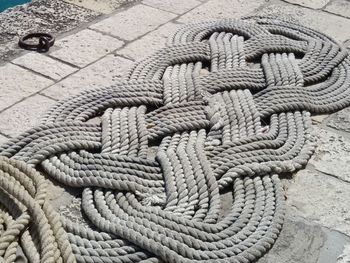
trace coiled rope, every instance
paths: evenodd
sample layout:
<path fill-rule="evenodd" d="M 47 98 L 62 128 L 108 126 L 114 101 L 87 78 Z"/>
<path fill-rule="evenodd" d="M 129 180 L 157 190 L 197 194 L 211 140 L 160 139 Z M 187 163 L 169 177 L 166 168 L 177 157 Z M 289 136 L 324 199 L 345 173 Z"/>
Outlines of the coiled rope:
<path fill-rule="evenodd" d="M 350 105 L 350 92 L 349 55 L 345 49 L 323 34 L 299 25 L 262 17 L 252 17 L 241 20 L 223 20 L 185 26 L 169 39 L 168 46 L 136 64 L 124 78 L 110 87 L 91 90 L 60 102 L 47 113 L 40 125 L 27 131 L 0 148 L 0 203 L 0 258 L 11 263 L 21 253 L 31 262 L 182 262 L 226 262 L 243 263 L 252 262 L 262 256 L 274 243 L 282 227 L 285 207 L 283 189 L 278 175 L 301 169 L 312 155 L 315 145 L 311 129 L 310 113 L 333 112 Z M 64 185 L 81 189 L 81 208 L 90 226 L 86 226 L 58 217 L 45 199 L 46 180 L 35 169 L 39 169 L 49 177 Z M 231 193 L 233 201 L 229 211 L 222 211 L 224 191 Z M 92 124 L 88 120 L 99 116 L 102 123 Z"/>

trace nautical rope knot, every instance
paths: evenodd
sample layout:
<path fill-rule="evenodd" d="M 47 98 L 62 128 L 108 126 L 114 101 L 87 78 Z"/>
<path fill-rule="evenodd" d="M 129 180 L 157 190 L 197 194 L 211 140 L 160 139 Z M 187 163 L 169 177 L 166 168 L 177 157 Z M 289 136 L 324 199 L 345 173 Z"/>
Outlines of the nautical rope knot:
<path fill-rule="evenodd" d="M 135 64 L 125 78 L 112 86 L 88 91 L 59 103 L 48 112 L 41 123 L 0 148 L 1 159 L 0 186 L 1 199 L 0 216 L 0 255 L 6 262 L 13 260 L 20 245 L 26 258 L 34 262 L 224 262 L 244 263 L 252 262 L 262 256 L 274 243 L 282 227 L 285 207 L 283 189 L 278 175 L 302 169 L 312 154 L 315 144 L 311 131 L 310 113 L 332 112 L 350 105 L 350 91 L 349 56 L 344 48 L 323 34 L 297 24 L 261 17 L 253 17 L 240 20 L 226 20 L 189 25 L 177 31 L 169 40 L 168 46 Z M 45 202 L 41 175 L 33 169 L 38 169 L 61 184 L 82 189 L 81 209 L 90 225 L 86 226 L 63 219 L 59 222 L 55 213 Z M 6 206 L 8 199 L 14 201 L 16 207 Z M 230 208 L 223 211 L 223 205 L 231 201 Z M 100 123 L 88 121 L 98 116 Z M 6 238 L 13 228 L 17 231 Z"/>

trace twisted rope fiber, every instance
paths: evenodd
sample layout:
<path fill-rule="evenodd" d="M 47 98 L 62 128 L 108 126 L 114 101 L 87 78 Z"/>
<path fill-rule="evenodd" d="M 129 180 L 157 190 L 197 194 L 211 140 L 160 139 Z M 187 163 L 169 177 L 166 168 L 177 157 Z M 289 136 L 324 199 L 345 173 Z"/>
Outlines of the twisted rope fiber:
<path fill-rule="evenodd" d="M 333 112 L 350 105 L 350 91 L 349 56 L 344 48 L 323 34 L 299 25 L 262 17 L 252 17 L 241 20 L 225 20 L 188 25 L 176 32 L 169 40 L 167 47 L 135 64 L 125 77 L 110 87 L 87 91 L 59 103 L 48 112 L 40 124 L 0 147 L 0 243 L 0 261 L 13 262 L 20 252 L 31 262 L 182 262 L 223 262 L 246 263 L 258 260 L 274 243 L 282 227 L 285 209 L 283 189 L 278 174 L 294 172 L 302 168 L 313 153 L 316 141 L 312 135 L 310 113 Z M 47 183 L 35 168 L 64 185 L 81 189 L 81 208 L 89 226 L 58 216 L 48 204 L 45 191 Z M 228 210 L 223 211 L 227 196 L 226 191 L 233 200 Z M 100 123 L 92 120 L 97 117 Z"/>

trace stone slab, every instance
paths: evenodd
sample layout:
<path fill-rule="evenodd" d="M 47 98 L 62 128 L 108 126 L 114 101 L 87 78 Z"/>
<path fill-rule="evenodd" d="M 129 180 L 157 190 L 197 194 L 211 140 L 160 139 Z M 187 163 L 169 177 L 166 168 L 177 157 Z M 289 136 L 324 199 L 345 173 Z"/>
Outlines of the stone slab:
<path fill-rule="evenodd" d="M 320 124 L 324 121 L 329 117 L 329 114 L 319 114 L 315 115 L 312 115 L 311 118 L 313 124 Z"/>
<path fill-rule="evenodd" d="M 162 10 L 172 12 L 178 14 L 182 14 L 199 5 L 201 2 L 194 0 L 144 0 L 143 3 Z"/>
<path fill-rule="evenodd" d="M 309 163 L 317 170 L 350 183 L 350 140 L 338 134 L 322 129 L 316 129 L 318 138 L 317 147 L 314 154 L 310 160 Z"/>
<path fill-rule="evenodd" d="M 37 94 L 22 101 L 15 105 L 0 113 L 0 131 L 4 134 L 13 137 L 18 135 L 39 123 L 41 118 L 50 107 L 54 105 L 56 101 Z"/>
<path fill-rule="evenodd" d="M 12 63 L 25 67 L 46 76 L 51 78 L 55 80 L 59 80 L 74 72 L 78 70 L 78 69 L 71 66 L 49 57 L 38 53 L 28 53 L 12 61 Z"/>
<path fill-rule="evenodd" d="M 345 250 L 347 245 L 350 244 L 350 239 L 349 237 L 342 234 L 337 231 L 330 231 L 323 228 L 327 234 L 327 238 L 324 243 L 323 247 L 321 249 L 317 263 L 326 263 L 335 262 L 339 263 L 339 259 L 344 256 Z"/>
<path fill-rule="evenodd" d="M 267 2 L 264 0 L 248 1 L 234 0 L 211 0 L 197 7 L 179 18 L 178 21 L 184 23 L 192 23 L 202 21 L 207 21 L 215 19 L 230 18 L 236 18 L 244 16 L 249 14 Z"/>
<path fill-rule="evenodd" d="M 100 33 L 89 29 L 86 29 L 66 37 L 57 41 L 57 46 L 62 48 L 49 54 L 52 56 L 80 67 L 84 67 L 93 62 L 101 58 L 111 52 L 122 46 L 123 42 L 117 39 Z"/>
<path fill-rule="evenodd" d="M 350 2 L 346 0 L 337 0 L 333 1 L 325 7 L 325 10 L 332 13 L 343 16 L 349 18 L 350 18 Z"/>
<path fill-rule="evenodd" d="M 128 3 L 136 1 L 134 0 L 97 0 L 99 1 L 93 0 L 62 0 L 65 1 L 94 11 L 103 13 L 108 14 L 112 12 L 122 5 Z"/>
<path fill-rule="evenodd" d="M 350 240 L 348 237 L 336 231 L 329 230 L 316 224 L 313 224 L 302 218 L 294 216 L 290 213 L 287 213 L 282 230 L 276 242 L 268 253 L 256 262 L 259 263 L 328 263 L 335 263 L 338 257 L 343 253 L 344 247 Z M 288 206 L 287 211 L 290 209 Z"/>
<path fill-rule="evenodd" d="M 315 9 L 320 9 L 326 5 L 330 0 L 285 0 L 290 3 L 299 5 Z"/>
<path fill-rule="evenodd" d="M 341 42 L 346 41 L 349 37 L 350 20 L 345 18 L 341 17 L 322 11 L 305 8 L 299 6 L 291 5 L 287 5 L 283 2 L 279 1 L 271 1 L 272 4 L 268 5 L 262 9 L 257 11 L 255 14 L 278 18 L 302 24 L 317 30 L 330 36 Z"/>
<path fill-rule="evenodd" d="M 331 115 L 330 116 L 327 122 L 327 126 L 341 131 L 350 132 L 350 107 L 349 107 Z"/>
<path fill-rule="evenodd" d="M 166 44 L 167 38 L 179 28 L 184 26 L 180 24 L 168 23 L 149 33 L 137 40 L 129 44 L 116 53 L 121 54 L 127 57 L 135 60 L 139 60 L 147 56 L 153 54 L 157 50 L 165 46 Z"/>
<path fill-rule="evenodd" d="M 177 16 L 171 13 L 150 7 L 145 5 L 139 4 L 128 9 L 120 12 L 102 21 L 90 26 L 90 28 L 98 30 L 126 40 L 132 40 L 145 34 L 155 29 L 159 26 L 163 24 Z"/>
<path fill-rule="evenodd" d="M 291 208 L 291 213 L 302 217 L 309 221 L 316 223 L 328 228 L 350 235 L 350 212 L 349 208 L 350 196 L 350 184 L 319 172 L 308 170 L 300 170 L 295 176 L 294 181 L 290 186 L 286 194 L 287 198 L 287 203 Z"/>
<path fill-rule="evenodd" d="M 337 259 L 337 263 L 349 263 L 350 261 L 350 241 L 349 243 L 345 245 L 343 252 Z"/>
<path fill-rule="evenodd" d="M 0 134 L 0 146 L 9 140 L 8 139 L 8 138 Z"/>
<path fill-rule="evenodd" d="M 72 75 L 43 91 L 43 94 L 56 99 L 60 99 L 65 98 L 69 96 L 78 94 L 83 91 L 95 88 L 99 88 L 109 86 L 118 81 L 132 64 L 132 61 L 126 59 L 115 55 L 111 54 Z"/>
<path fill-rule="evenodd" d="M 0 59 L 6 59 L 22 51 L 17 45 L 19 37 L 20 37 L 30 32 L 48 32 L 54 34 L 68 31 L 76 27 L 82 23 L 90 21 L 100 15 L 100 13 L 90 10 L 58 0 L 32 0 L 29 4 L 17 6 L 0 13 L 0 48 Z"/>
<path fill-rule="evenodd" d="M 20 67 L 16 65 L 11 64 L 7 64 L 0 67 L 0 111 L 10 106 L 26 97 L 35 93 L 54 83 L 53 81 L 46 78 L 38 75 Z"/>

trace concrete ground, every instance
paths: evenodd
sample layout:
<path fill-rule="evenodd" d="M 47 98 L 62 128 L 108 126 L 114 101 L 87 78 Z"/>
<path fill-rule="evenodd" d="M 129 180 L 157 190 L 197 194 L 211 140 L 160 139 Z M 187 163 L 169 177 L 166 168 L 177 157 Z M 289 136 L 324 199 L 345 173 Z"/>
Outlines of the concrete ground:
<path fill-rule="evenodd" d="M 12 11 L 0 15 L 1 24 L 0 51 L 1 62 L 0 71 L 0 144 L 19 134 L 35 124 L 43 113 L 58 100 L 91 88 L 110 85 L 118 79 L 133 62 L 151 53 L 165 44 L 166 37 L 183 24 L 218 18 L 236 18 L 247 15 L 260 14 L 275 16 L 307 25 L 327 34 L 346 45 L 350 44 L 350 0 L 289 0 L 285 1 L 273 0 L 150 0 L 138 1 L 119 7 L 122 2 L 115 0 L 99 0 L 97 5 L 94 0 L 55 0 L 49 1 L 35 0 L 30 8 L 17 7 Z M 337 113 L 313 117 L 315 136 L 319 137 L 318 148 L 306 168 L 288 179 L 284 179 L 288 208 L 284 227 L 274 247 L 258 263 L 265 263 L 341 263 L 350 262 L 350 107 Z M 57 33 L 58 39 L 54 47 L 46 54 L 23 52 L 15 48 L 14 44 L 20 34 L 35 28 Z"/>

